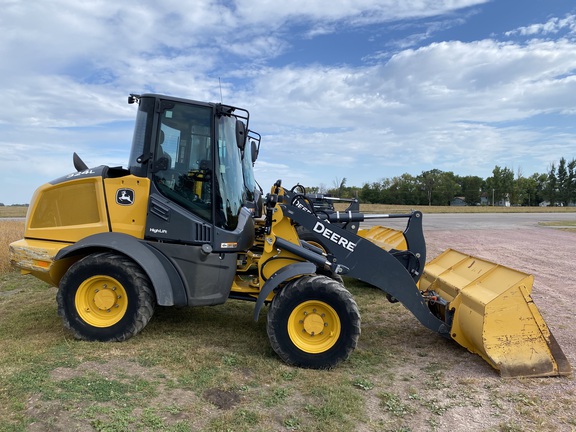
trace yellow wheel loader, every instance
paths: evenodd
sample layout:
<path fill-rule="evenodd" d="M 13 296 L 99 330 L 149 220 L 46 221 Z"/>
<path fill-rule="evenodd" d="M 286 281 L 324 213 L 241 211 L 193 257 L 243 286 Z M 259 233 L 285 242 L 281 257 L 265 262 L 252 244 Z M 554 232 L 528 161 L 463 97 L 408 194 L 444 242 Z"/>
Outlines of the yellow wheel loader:
<path fill-rule="evenodd" d="M 353 277 L 381 289 L 391 301 L 400 302 L 426 327 L 482 356 L 505 376 L 540 376 L 568 374 L 571 368 L 529 296 L 532 282 L 530 276 L 515 278 L 519 273 L 450 250 L 425 266 L 426 249 L 422 228 L 422 213 L 416 211 L 406 215 L 380 215 L 407 219 L 407 229 L 401 233 L 356 231 L 366 216 L 359 212 L 317 212 L 309 199 L 297 190 L 285 190 L 278 181 L 262 201 L 251 170 L 258 153 L 260 136 L 249 129 L 249 113 L 241 108 L 152 94 L 131 95 L 128 102 L 139 104 L 128 167 L 88 166 L 74 153 L 75 171 L 38 188 L 31 201 L 26 221 L 25 238 L 10 245 L 11 262 L 22 270 L 58 287 L 57 304 L 65 326 L 80 340 L 122 341 L 138 334 L 152 318 L 155 306 L 198 306 L 222 304 L 230 298 L 255 302 L 254 319 L 258 319 L 264 305 L 268 305 L 267 330 L 273 350 L 288 364 L 312 368 L 330 368 L 347 359 L 355 348 L 361 331 L 359 309 L 341 281 L 341 276 Z M 305 229 L 315 241 L 301 240 L 298 229 Z"/>

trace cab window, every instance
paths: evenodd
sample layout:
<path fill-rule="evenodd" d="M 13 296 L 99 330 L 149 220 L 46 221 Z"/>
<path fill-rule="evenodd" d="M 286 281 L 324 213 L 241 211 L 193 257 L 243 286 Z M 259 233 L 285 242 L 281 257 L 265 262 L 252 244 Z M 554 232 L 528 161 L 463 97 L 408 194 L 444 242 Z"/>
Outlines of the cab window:
<path fill-rule="evenodd" d="M 191 105 L 181 103 L 171 102 L 163 108 L 155 147 L 153 169 L 153 179 L 160 192 L 170 199 L 209 222 L 212 222 L 212 202 L 211 179 L 213 164 L 212 160 L 211 125 L 212 110 L 208 107 Z"/>

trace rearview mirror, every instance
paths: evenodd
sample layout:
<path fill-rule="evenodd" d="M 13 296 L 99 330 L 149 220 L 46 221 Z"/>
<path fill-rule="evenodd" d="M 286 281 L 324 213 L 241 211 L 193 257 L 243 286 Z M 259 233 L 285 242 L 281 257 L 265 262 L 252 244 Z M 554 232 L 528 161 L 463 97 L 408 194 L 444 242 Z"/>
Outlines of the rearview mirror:
<path fill-rule="evenodd" d="M 245 125 L 242 121 L 238 120 L 236 122 L 236 139 L 238 148 L 242 151 L 244 150 L 246 142 L 246 127 Z"/>
<path fill-rule="evenodd" d="M 253 163 L 255 162 L 257 158 L 259 153 L 259 149 L 257 145 L 256 141 L 251 140 L 251 159 Z"/>

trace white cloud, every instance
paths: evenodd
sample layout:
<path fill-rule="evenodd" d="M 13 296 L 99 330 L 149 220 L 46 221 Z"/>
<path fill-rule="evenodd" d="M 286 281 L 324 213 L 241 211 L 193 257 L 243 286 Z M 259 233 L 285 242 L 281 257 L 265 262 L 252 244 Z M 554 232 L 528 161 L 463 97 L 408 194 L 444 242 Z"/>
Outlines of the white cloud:
<path fill-rule="evenodd" d="M 520 35 L 524 36 L 545 35 L 554 35 L 563 30 L 567 30 L 567 32 L 573 35 L 576 33 L 576 15 L 568 14 L 563 18 L 553 17 L 545 23 L 532 24 L 532 25 L 519 28 L 505 33 L 506 36 Z"/>
<path fill-rule="evenodd" d="M 574 89 L 574 70 L 576 63 L 576 44 L 564 40 L 557 43 L 533 41 L 526 45 L 517 45 L 488 40 L 471 43 L 453 42 L 436 43 L 416 50 L 406 50 L 392 57 L 387 63 L 368 67 L 328 67 L 316 65 L 301 68 L 289 67 L 262 70 L 259 77 L 255 78 L 254 103 L 263 110 L 257 114 L 267 117 L 267 122 L 299 125 L 303 128 L 342 128 L 357 127 L 420 130 L 462 120 L 480 122 L 502 122 L 523 119 L 543 112 L 562 112 L 574 106 L 571 96 Z M 546 98 L 551 93 L 554 97 Z"/>
<path fill-rule="evenodd" d="M 296 21 L 310 22 L 314 21 L 327 22 L 341 21 L 350 25 L 363 25 L 382 22 L 389 22 L 401 19 L 427 17 L 439 15 L 464 8 L 483 4 L 490 0 L 348 0 L 317 0 L 312 2 L 307 0 L 295 0 L 280 2 L 273 0 L 236 0 L 236 12 L 242 17 L 241 22 L 246 22 L 250 24 L 263 23 L 272 23 L 276 25 Z"/>
<path fill-rule="evenodd" d="M 227 43 L 223 40 L 222 48 L 223 50 L 238 56 L 247 57 L 252 57 L 256 59 L 260 62 L 264 59 L 275 57 L 283 53 L 289 46 L 285 40 L 273 35 L 261 35 L 249 38 L 240 42 Z"/>
<path fill-rule="evenodd" d="M 423 44 L 432 34 L 459 23 L 482 6 L 485 0 L 373 0 L 307 1 L 237 0 L 233 2 L 199 0 L 191 4 L 177 0 L 113 2 L 109 0 L 87 2 L 48 0 L 40 2 L 6 1 L 0 18 L 3 36 L 0 40 L 0 79 L 4 104 L 0 105 L 0 146 L 5 156 L 0 168 L 13 183 L 20 177 L 31 178 L 30 167 L 45 181 L 71 171 L 71 152 L 77 150 L 88 163 L 126 164 L 134 109 L 125 102 L 128 93 L 158 92 L 205 101 L 220 101 L 220 82 L 225 101 L 250 109 L 252 127 L 265 135 L 256 173 L 265 190 L 276 177 L 308 185 L 331 184 L 335 177 L 348 177 L 350 186 L 408 172 L 415 174 L 433 168 L 487 176 L 495 164 L 540 163 L 575 154 L 574 137 L 556 128 L 532 129 L 528 121 L 536 115 L 574 115 L 576 48 L 574 14 L 507 32 L 507 36 L 530 36 L 528 41 L 486 39 L 469 42 L 448 41 Z M 375 23 L 403 29 L 402 36 L 374 46 L 374 52 L 358 62 L 341 62 L 336 66 L 315 61 L 293 63 L 282 60 L 296 46 L 350 28 Z M 418 27 L 409 35 L 410 18 L 427 18 L 428 28 Z M 10 194 L 32 195 L 30 188 L 22 192 L 10 187 Z M 382 48 L 395 50 L 382 55 Z M 1 202 L 11 202 L 2 195 Z"/>
<path fill-rule="evenodd" d="M 270 135 L 265 138 L 286 149 L 276 154 L 265 149 L 262 158 L 280 156 L 291 166 L 309 166 L 325 183 L 338 174 L 349 178 L 349 184 L 360 184 L 404 172 L 418 173 L 431 168 L 487 176 L 495 164 L 521 166 L 523 158 L 534 161 L 554 159 L 546 145 L 558 140 L 565 143 L 557 157 L 574 153 L 575 138 L 563 136 L 553 130 L 530 131 L 524 126 L 501 126 L 507 123 L 523 121 L 539 114 L 574 112 L 576 46 L 565 39 L 555 42 L 534 40 L 524 45 L 485 40 L 471 43 L 453 42 L 436 43 L 416 50 L 406 50 L 394 56 L 385 64 L 369 67 L 348 67 L 332 68 L 317 66 L 265 70 L 256 81 L 256 123 L 261 123 Z M 284 124 L 280 133 L 269 128 L 270 124 Z M 326 133 L 313 132 L 317 128 L 333 129 Z"/>

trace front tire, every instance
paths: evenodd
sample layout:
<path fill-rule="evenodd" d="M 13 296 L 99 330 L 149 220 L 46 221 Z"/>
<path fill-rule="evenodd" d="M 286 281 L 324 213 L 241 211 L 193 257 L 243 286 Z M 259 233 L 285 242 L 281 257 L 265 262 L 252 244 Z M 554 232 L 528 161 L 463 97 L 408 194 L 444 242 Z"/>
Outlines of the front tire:
<path fill-rule="evenodd" d="M 320 369 L 332 368 L 349 357 L 355 348 L 360 334 L 360 316 L 357 305 L 349 292 L 339 283 L 328 277 L 316 275 L 317 276 L 304 276 L 287 284 L 274 298 L 268 312 L 267 327 L 268 334 L 272 347 L 282 360 L 289 364 L 307 368 Z"/>
<path fill-rule="evenodd" d="M 64 326 L 72 331 L 75 338 L 88 341 L 123 341 L 139 333 L 147 324 L 153 315 L 155 302 L 150 280 L 140 267 L 125 256 L 108 252 L 91 254 L 72 265 L 61 280 L 57 295 L 58 311 L 63 320 Z"/>

